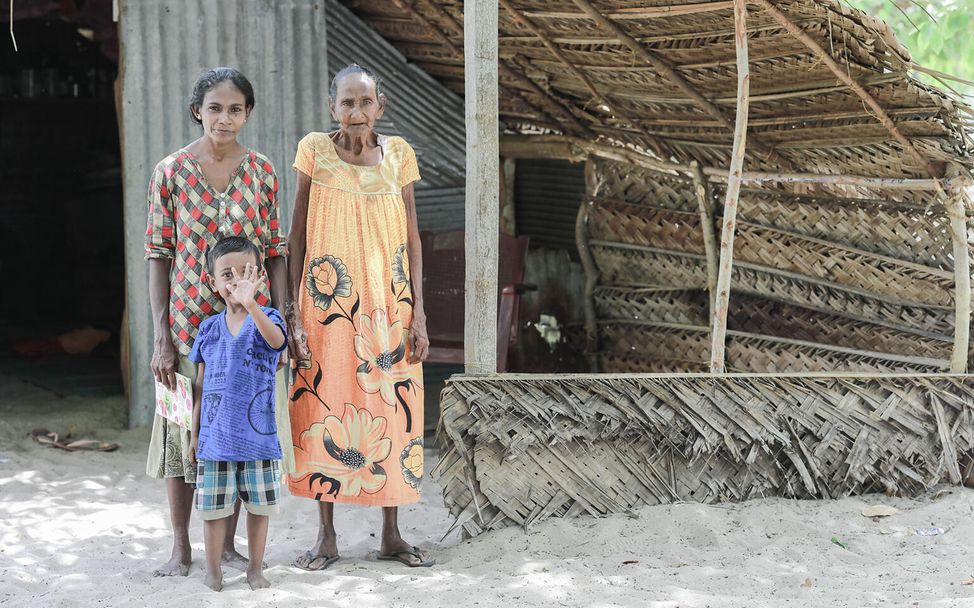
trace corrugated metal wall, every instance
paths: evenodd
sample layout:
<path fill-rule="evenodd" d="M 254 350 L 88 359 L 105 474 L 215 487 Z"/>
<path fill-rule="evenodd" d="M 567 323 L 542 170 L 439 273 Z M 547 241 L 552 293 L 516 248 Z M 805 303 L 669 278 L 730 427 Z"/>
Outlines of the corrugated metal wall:
<path fill-rule="evenodd" d="M 154 389 L 149 372 L 152 332 L 149 315 L 148 274 L 142 246 L 146 217 L 146 189 L 152 167 L 163 157 L 198 137 L 201 131 L 189 118 L 187 103 L 194 81 L 203 68 L 221 65 L 238 66 L 252 81 L 256 91 L 256 107 L 240 139 L 272 158 L 281 180 L 282 217 L 288 222 L 293 196 L 293 171 L 290 166 L 298 139 L 317 125 L 327 124 L 328 69 L 325 52 L 327 39 L 324 2 L 248 0 L 123 0 L 120 5 L 122 105 L 121 110 L 125 209 L 125 248 L 131 372 L 130 425 L 142 425 L 151 421 Z"/>
<path fill-rule="evenodd" d="M 514 187 L 516 227 L 518 234 L 531 235 L 531 249 L 544 246 L 566 249 L 577 260 L 577 250 L 575 238 L 575 224 L 579 206 L 585 193 L 584 163 L 573 163 L 564 160 L 550 159 L 519 159 L 516 166 Z"/>
<path fill-rule="evenodd" d="M 328 0 L 326 5 L 328 14 L 328 63 L 333 72 L 351 63 L 368 66 L 377 72 L 384 81 L 389 104 L 377 128 L 382 133 L 402 136 L 413 146 L 417 154 L 422 180 L 417 186 L 417 210 L 421 230 L 439 231 L 464 228 L 465 129 L 463 99 L 415 66 L 407 63 L 400 52 L 336 0 Z"/>

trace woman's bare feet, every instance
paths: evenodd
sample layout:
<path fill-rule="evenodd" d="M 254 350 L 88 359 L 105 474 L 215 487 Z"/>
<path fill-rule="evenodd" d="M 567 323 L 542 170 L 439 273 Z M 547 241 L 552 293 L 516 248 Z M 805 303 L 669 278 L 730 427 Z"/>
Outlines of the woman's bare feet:
<path fill-rule="evenodd" d="M 184 547 L 174 546 L 170 560 L 153 571 L 153 576 L 161 577 L 168 576 L 187 576 L 191 562 L 191 549 L 188 545 Z"/>
<path fill-rule="evenodd" d="M 222 590 L 223 576 L 222 571 L 217 574 L 212 574 L 207 572 L 204 578 L 204 584 L 211 589 L 218 592 Z"/>
<path fill-rule="evenodd" d="M 257 568 L 255 569 L 248 569 L 246 576 L 251 589 L 254 590 L 265 588 L 269 588 L 271 586 L 269 581 L 264 576 L 262 568 Z"/>
<path fill-rule="evenodd" d="M 169 504 L 170 518 L 173 534 L 173 546 L 170 560 L 153 571 L 153 576 L 187 576 L 191 562 L 192 554 L 188 531 L 190 517 L 192 509 L 194 488 L 181 477 L 166 478 L 167 495 Z"/>

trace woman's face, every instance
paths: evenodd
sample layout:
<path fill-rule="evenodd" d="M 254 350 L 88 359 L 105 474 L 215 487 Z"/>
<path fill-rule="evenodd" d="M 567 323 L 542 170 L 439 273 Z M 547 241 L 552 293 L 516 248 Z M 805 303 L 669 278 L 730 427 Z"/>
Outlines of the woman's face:
<path fill-rule="evenodd" d="M 366 73 L 353 73 L 345 76 L 338 81 L 336 89 L 336 99 L 330 99 L 330 109 L 334 118 L 339 124 L 341 130 L 349 136 L 360 138 L 366 137 L 372 132 L 375 122 L 382 116 L 384 109 L 384 99 L 377 97 L 375 83 Z"/>
<path fill-rule="evenodd" d="M 224 81 L 215 86 L 205 94 L 202 105 L 197 109 L 205 134 L 215 143 L 225 144 L 236 141 L 237 135 L 245 123 L 251 111 L 246 106 L 246 99 L 243 93 L 229 81 Z"/>

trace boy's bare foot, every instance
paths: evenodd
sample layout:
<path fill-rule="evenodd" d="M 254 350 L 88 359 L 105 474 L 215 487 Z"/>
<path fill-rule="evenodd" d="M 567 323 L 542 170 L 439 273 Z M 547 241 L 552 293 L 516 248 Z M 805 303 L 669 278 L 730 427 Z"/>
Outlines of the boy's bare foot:
<path fill-rule="evenodd" d="M 262 570 L 256 570 L 254 571 L 248 570 L 246 576 L 251 589 L 254 590 L 265 588 L 269 588 L 271 586 L 269 581 L 264 576 Z"/>
<path fill-rule="evenodd" d="M 234 549 L 228 549 L 224 548 L 221 559 L 223 564 L 240 571 L 246 571 L 249 565 L 249 559 Z"/>
<path fill-rule="evenodd" d="M 153 576 L 161 577 L 170 576 L 187 576 L 191 562 L 191 551 L 179 551 L 174 548 L 172 556 L 170 560 L 153 571 Z"/>
<path fill-rule="evenodd" d="M 206 574 L 204 580 L 204 584 L 211 589 L 218 592 L 222 590 L 223 577 L 222 572 L 218 575 L 214 576 L 209 573 Z"/>

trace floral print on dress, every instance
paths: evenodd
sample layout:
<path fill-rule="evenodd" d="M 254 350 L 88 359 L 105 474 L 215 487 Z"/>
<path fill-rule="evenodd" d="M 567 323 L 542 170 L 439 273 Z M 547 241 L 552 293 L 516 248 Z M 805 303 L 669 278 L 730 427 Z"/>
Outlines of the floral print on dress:
<path fill-rule="evenodd" d="M 384 403 L 397 408 L 401 407 L 405 417 L 405 429 L 408 434 L 412 429 L 412 415 L 409 404 L 401 391 L 411 392 L 422 388 L 422 370 L 420 365 L 410 364 L 406 357 L 407 345 L 407 332 L 401 320 L 392 321 L 384 309 L 375 309 L 371 316 L 363 314 L 360 318 L 360 333 L 355 336 L 353 343 L 356 356 L 363 362 L 356 368 L 356 377 L 359 387 L 367 394 L 379 393 L 380 397 Z"/>
<path fill-rule="evenodd" d="M 386 436 L 387 420 L 383 417 L 375 417 L 365 409 L 359 409 L 347 402 L 342 418 L 330 414 L 320 422 L 311 425 L 299 438 L 299 447 L 305 454 L 306 462 L 315 472 L 311 477 L 310 484 L 324 478 L 332 482 L 332 494 L 347 496 L 357 496 L 363 493 L 373 494 L 381 490 L 386 483 L 387 475 L 381 464 L 391 454 L 392 440 Z"/>
<path fill-rule="evenodd" d="M 400 244 L 393 255 L 392 268 L 392 280 L 394 284 L 400 284 L 405 283 L 409 280 L 406 273 L 405 258 L 406 244 Z"/>
<path fill-rule="evenodd" d="M 346 297 L 351 296 L 352 280 L 348 273 L 346 265 L 341 260 L 331 255 L 325 255 L 311 260 L 306 277 L 306 286 L 315 306 L 326 312 L 331 306 L 336 297 Z"/>
<path fill-rule="evenodd" d="M 402 474 L 406 483 L 413 488 L 418 490 L 422 480 L 424 468 L 424 440 L 422 436 L 411 439 L 402 451 L 399 458 Z"/>
<path fill-rule="evenodd" d="M 354 347 L 356 355 L 362 362 L 356 370 L 358 383 L 362 390 L 370 394 L 379 393 L 383 401 L 389 405 L 395 405 L 397 401 L 395 392 L 397 383 L 409 380 L 412 376 L 408 365 L 404 363 L 406 352 L 406 332 L 401 321 L 397 320 L 391 323 L 384 309 L 377 309 L 370 315 L 361 315 L 360 320 L 360 333 L 354 337 Z"/>

